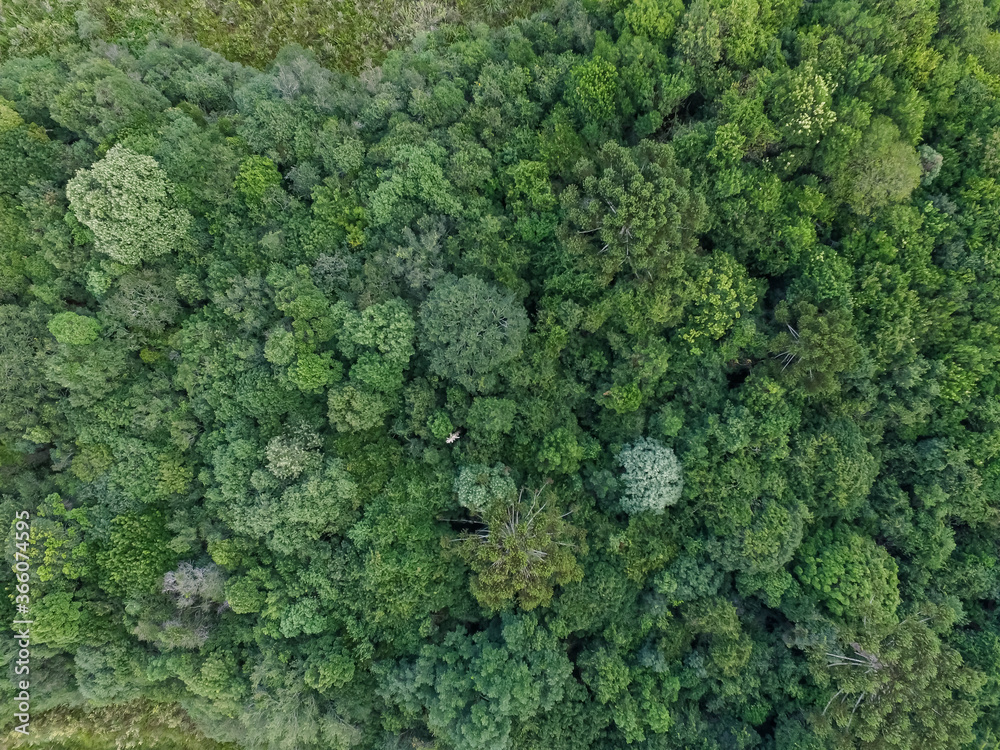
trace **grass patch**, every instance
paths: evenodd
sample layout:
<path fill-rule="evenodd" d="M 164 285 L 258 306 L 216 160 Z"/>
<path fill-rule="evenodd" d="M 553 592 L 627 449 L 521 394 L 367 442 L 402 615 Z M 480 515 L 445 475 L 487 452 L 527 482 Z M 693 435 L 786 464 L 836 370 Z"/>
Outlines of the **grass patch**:
<path fill-rule="evenodd" d="M 405 44 L 421 32 L 433 30 L 444 23 L 483 22 L 496 26 L 535 12 L 546 4 L 544 0 L 516 0 L 504 4 L 495 0 L 9 0 L 0 6 L 0 52 L 4 57 L 43 54 L 73 40 L 72 28 L 79 26 L 85 35 L 136 40 L 165 31 L 194 39 L 231 60 L 259 68 L 265 67 L 284 44 L 297 43 L 315 52 L 325 66 L 355 73 L 369 63 L 376 64 L 394 47 Z"/>

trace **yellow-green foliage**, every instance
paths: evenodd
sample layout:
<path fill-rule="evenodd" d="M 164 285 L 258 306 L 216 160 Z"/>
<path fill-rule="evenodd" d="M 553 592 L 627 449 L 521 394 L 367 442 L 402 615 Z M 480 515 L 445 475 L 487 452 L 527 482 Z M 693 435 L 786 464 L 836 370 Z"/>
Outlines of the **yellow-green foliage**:
<path fill-rule="evenodd" d="M 471 583 L 472 592 L 480 603 L 493 610 L 508 609 L 516 602 L 522 608 L 528 610 L 550 603 L 555 586 L 582 580 L 582 570 L 576 556 L 585 552 L 584 532 L 563 519 L 551 492 L 543 490 L 534 493 L 514 492 L 487 498 L 485 508 L 472 499 L 472 515 L 483 527 L 478 533 L 467 535 L 460 540 L 458 550 L 475 574 Z"/>

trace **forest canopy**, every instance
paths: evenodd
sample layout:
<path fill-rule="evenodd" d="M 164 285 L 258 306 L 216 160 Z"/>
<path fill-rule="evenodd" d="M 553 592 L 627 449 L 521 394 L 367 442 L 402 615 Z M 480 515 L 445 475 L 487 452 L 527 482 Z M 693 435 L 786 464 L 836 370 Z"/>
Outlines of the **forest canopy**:
<path fill-rule="evenodd" d="M 435 26 L 383 56 L 334 45 L 333 26 L 286 27 L 296 45 L 262 37 L 260 51 L 202 47 L 220 39 L 196 14 L 155 26 L 155 2 L 129 16 L 112 0 L 38 10 L 17 2 L 4 10 L 0 49 L 0 513 L 7 563 L 0 572 L 10 621 L 30 611 L 33 736 L 16 734 L 13 709 L 1 716 L 11 741 L 86 748 L 120 726 L 119 743 L 146 733 L 178 746 L 290 750 L 847 750 L 957 750 L 997 746 L 1000 721 L 1000 3 L 981 0 L 561 0 L 529 18 Z M 0 641 L 3 705 L 15 706 L 17 640 Z M 31 560 L 26 595 L 15 561 Z"/>

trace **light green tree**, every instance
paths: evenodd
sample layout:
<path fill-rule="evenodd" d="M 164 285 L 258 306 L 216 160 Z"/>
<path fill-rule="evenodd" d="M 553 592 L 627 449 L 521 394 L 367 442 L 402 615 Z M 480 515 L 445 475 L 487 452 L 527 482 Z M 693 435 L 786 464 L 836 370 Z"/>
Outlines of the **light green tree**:
<path fill-rule="evenodd" d="M 635 0 L 624 7 L 624 17 L 631 28 L 638 34 L 644 34 L 652 39 L 661 40 L 668 39 L 673 32 L 678 18 L 684 13 L 684 4 L 679 0 Z"/>
<path fill-rule="evenodd" d="M 176 205 L 173 198 L 174 189 L 167 176 L 152 157 L 140 154 L 119 145 L 111 149 L 104 158 L 89 169 L 80 170 L 67 185 L 66 191 L 71 208 L 79 221 L 91 229 L 95 237 L 95 249 L 126 265 L 136 265 L 146 260 L 174 251 L 186 242 L 192 219 L 187 210 Z"/>
<path fill-rule="evenodd" d="M 473 513 L 483 515 L 494 502 L 507 500 L 516 493 L 516 487 L 509 475 L 509 469 L 501 464 L 491 467 L 483 465 L 469 465 L 461 468 L 455 482 L 455 489 L 459 504 Z"/>
<path fill-rule="evenodd" d="M 56 314 L 49 322 L 48 329 L 60 344 L 83 345 L 92 343 L 97 340 L 101 329 L 100 323 L 93 318 L 70 312 Z"/>
<path fill-rule="evenodd" d="M 673 450 L 652 439 L 642 438 L 625 448 L 617 455 L 617 462 L 624 470 L 623 480 L 624 488 L 621 506 L 626 513 L 633 514 L 646 512 L 661 513 L 680 499 L 683 488 L 681 465 Z"/>

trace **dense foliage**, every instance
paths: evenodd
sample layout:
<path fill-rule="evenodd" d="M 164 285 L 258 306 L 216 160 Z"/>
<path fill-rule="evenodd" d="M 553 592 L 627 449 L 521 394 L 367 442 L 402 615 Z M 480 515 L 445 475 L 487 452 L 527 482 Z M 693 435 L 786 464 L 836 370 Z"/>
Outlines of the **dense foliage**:
<path fill-rule="evenodd" d="M 3 584 L 14 620 L 15 513 L 30 511 L 33 712 L 48 712 L 51 741 L 99 742 L 101 717 L 143 716 L 147 725 L 255 748 L 498 750 L 992 748 L 1000 731 L 1000 253 L 1000 5 L 990 0 L 689 0 L 591 0 L 557 7 L 504 28 L 444 26 L 357 75 L 325 69 L 312 51 L 289 45 L 261 72 L 169 35 L 118 35 L 88 11 L 6 26 L 0 65 L 0 521 L 7 530 Z M 14 698 L 14 638 L 4 638 L 0 697 Z"/>

